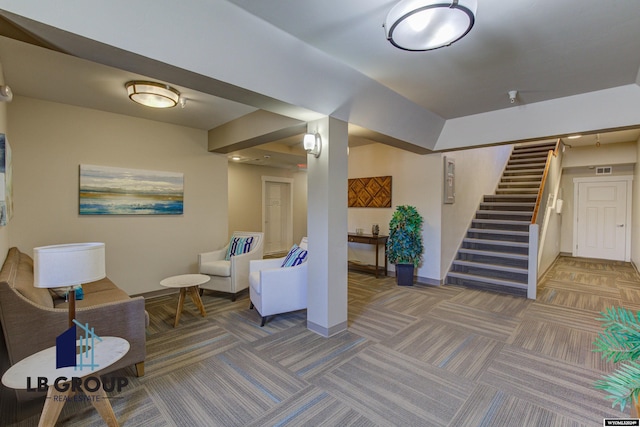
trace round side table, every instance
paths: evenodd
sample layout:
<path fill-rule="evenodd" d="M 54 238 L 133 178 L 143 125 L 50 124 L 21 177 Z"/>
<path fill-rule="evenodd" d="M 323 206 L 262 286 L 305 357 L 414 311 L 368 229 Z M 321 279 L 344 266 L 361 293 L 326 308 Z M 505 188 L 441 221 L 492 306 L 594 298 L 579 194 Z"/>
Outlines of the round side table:
<path fill-rule="evenodd" d="M 204 318 L 206 316 L 206 312 L 200 296 L 198 286 L 210 280 L 210 276 L 202 274 L 185 274 L 165 278 L 159 284 L 165 287 L 176 288 L 180 288 L 180 292 L 174 325 L 174 327 L 177 327 L 183 309 L 184 301 L 187 291 L 189 292 L 192 300 L 201 313 Z"/>
<path fill-rule="evenodd" d="M 70 382 L 73 377 L 82 378 L 95 374 L 121 359 L 128 351 L 130 347 L 129 342 L 122 338 L 107 336 L 93 342 L 92 355 L 92 363 L 81 367 L 70 367 L 56 368 L 56 347 L 51 347 L 34 354 L 20 361 L 9 368 L 2 377 L 2 382 L 5 386 L 15 389 L 29 389 L 28 378 L 46 378 L 48 386 L 47 395 L 38 426 L 51 426 L 55 424 L 65 403 L 75 392 L 69 383 L 58 382 L 58 387 L 54 386 L 60 377 L 68 378 Z M 98 386 L 96 391 L 90 391 L 83 387 L 82 391 L 86 394 L 91 403 L 109 426 L 117 426 L 118 422 L 105 392 L 102 386 Z M 65 390 L 58 390 L 62 385 L 67 386 Z M 37 385 L 33 380 L 33 386 Z"/>

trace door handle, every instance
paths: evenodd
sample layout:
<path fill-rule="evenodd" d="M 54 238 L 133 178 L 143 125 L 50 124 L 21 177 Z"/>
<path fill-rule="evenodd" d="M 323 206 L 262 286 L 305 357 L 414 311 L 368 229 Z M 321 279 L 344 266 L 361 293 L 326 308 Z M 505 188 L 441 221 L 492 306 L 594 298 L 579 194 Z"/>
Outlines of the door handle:
<path fill-rule="evenodd" d="M 624 227 L 624 224 L 618 224 L 617 227 L 620 228 Z"/>

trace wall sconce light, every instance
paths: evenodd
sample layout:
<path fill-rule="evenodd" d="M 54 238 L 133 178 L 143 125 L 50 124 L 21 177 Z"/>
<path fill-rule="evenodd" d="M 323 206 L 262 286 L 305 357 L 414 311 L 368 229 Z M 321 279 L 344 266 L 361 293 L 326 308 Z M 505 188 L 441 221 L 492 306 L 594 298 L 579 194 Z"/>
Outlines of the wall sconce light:
<path fill-rule="evenodd" d="M 9 86 L 5 85 L 0 85 L 0 101 L 3 102 L 11 102 L 13 95 L 12 91 Z"/>
<path fill-rule="evenodd" d="M 149 107 L 158 108 L 170 108 L 176 106 L 180 99 L 180 92 L 172 87 L 168 85 L 160 83 L 147 81 L 128 81 L 125 85 L 130 99 L 135 102 Z"/>
<path fill-rule="evenodd" d="M 303 140 L 303 145 L 308 154 L 313 154 L 317 158 L 319 157 L 321 152 L 322 146 L 322 142 L 320 134 L 316 133 L 305 133 Z"/>

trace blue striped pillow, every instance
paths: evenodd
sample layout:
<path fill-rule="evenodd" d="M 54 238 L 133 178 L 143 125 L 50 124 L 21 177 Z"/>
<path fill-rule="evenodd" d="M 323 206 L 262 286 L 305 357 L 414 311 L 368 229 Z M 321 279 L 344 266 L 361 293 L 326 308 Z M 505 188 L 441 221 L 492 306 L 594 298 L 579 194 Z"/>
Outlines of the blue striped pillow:
<path fill-rule="evenodd" d="M 247 253 L 251 251 L 251 247 L 254 239 L 253 235 L 248 237 L 232 237 L 224 260 L 229 260 L 233 256 L 242 254 Z"/>
<path fill-rule="evenodd" d="M 302 249 L 298 245 L 294 244 L 285 258 L 281 266 L 282 267 L 290 267 L 302 264 L 302 263 L 307 261 L 307 250 Z"/>

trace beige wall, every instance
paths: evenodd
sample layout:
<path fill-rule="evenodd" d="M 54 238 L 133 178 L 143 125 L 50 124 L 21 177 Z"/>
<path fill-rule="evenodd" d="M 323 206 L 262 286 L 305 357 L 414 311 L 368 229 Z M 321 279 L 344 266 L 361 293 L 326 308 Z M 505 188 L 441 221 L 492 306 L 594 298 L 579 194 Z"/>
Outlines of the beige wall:
<path fill-rule="evenodd" d="M 159 280 L 174 274 L 197 272 L 197 253 L 223 246 L 227 239 L 227 160 L 225 156 L 207 153 L 207 135 L 205 131 L 22 97 L 15 97 L 8 110 L 8 119 L 13 156 L 15 211 L 9 234 L 10 244 L 30 254 L 35 246 L 84 241 L 101 241 L 106 243 L 107 275 L 130 295 L 160 289 Z M 79 164 L 87 164 L 184 173 L 184 214 L 177 216 L 91 216 L 78 214 Z"/>
<path fill-rule="evenodd" d="M 494 194 L 506 163 L 512 150 L 512 145 L 489 147 L 445 153 L 446 157 L 455 159 L 455 204 L 443 204 L 441 198 L 432 202 L 442 206 L 442 240 L 441 251 L 440 280 L 444 279 L 456 255 L 462 241 L 479 206 L 484 194 Z M 444 161 L 443 160 L 438 168 L 442 174 Z"/>
<path fill-rule="evenodd" d="M 262 231 L 262 177 L 267 176 L 293 179 L 293 242 L 298 243 L 302 237 L 307 236 L 307 171 L 293 171 L 281 168 L 253 165 L 240 164 L 229 162 L 228 169 L 229 219 L 229 234 L 235 230 L 254 231 Z"/>
<path fill-rule="evenodd" d="M 392 175 L 392 208 L 348 208 L 348 231 L 353 232 L 358 228 L 363 228 L 366 233 L 370 233 L 372 224 L 379 224 L 381 234 L 388 234 L 388 225 L 396 205 L 413 205 L 424 218 L 423 235 L 424 251 L 422 264 L 419 266 L 417 274 L 421 277 L 429 279 L 438 279 L 440 270 L 441 212 L 440 203 L 442 191 L 441 178 L 442 159 L 440 155 L 419 155 L 378 143 L 350 148 L 348 178 L 357 178 Z M 349 244 L 349 258 L 372 264 L 375 259 L 370 245 Z M 395 266 L 390 265 L 389 269 L 393 271 Z"/>
<path fill-rule="evenodd" d="M 567 168 L 589 166 L 608 166 L 635 163 L 637 158 L 637 142 L 624 142 L 626 143 L 604 144 L 599 147 L 594 145 L 582 147 L 567 148 L 564 153 L 563 163 L 562 164 L 563 168 Z"/>
<path fill-rule="evenodd" d="M 6 258 L 7 252 L 9 248 L 9 230 L 11 225 L 11 221 L 9 221 L 8 225 L 0 228 L 0 260 L 3 264 Z M 8 131 L 7 120 L 7 102 L 0 102 L 0 133 L 5 133 L 6 139 L 11 145 L 10 136 Z M 0 63 L 0 84 L 4 84 L 4 77 L 2 67 Z"/>

